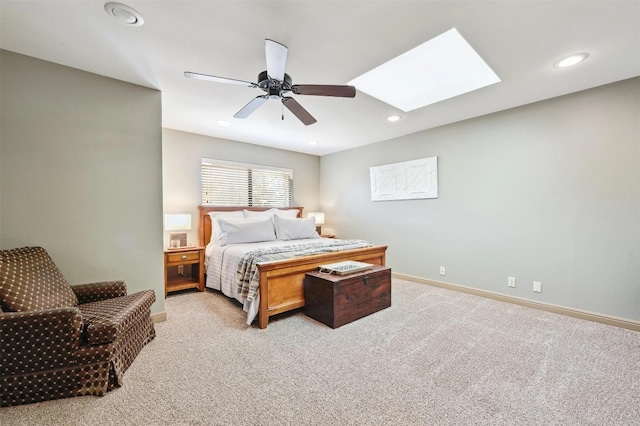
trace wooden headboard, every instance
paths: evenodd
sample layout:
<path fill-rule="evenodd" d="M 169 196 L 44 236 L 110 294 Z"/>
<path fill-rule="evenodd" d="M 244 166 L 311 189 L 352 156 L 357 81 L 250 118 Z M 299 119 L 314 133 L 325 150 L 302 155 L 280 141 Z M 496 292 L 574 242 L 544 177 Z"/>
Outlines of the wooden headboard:
<path fill-rule="evenodd" d="M 199 246 L 206 246 L 210 241 L 212 230 L 211 218 L 208 213 L 211 212 L 221 212 L 249 210 L 252 211 L 265 211 L 274 207 L 260 207 L 238 206 L 198 206 L 199 214 Z M 278 209 L 286 210 L 293 209 L 297 209 L 298 211 L 297 217 L 302 218 L 303 207 L 278 207 Z"/>

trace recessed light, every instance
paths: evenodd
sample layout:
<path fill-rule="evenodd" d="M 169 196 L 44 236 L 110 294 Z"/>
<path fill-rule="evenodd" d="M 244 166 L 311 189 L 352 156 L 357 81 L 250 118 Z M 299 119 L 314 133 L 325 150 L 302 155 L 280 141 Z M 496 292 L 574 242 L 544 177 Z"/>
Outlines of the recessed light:
<path fill-rule="evenodd" d="M 228 121 L 224 120 L 220 120 L 216 123 L 218 123 L 218 125 L 223 126 L 229 126 L 231 123 Z"/>
<path fill-rule="evenodd" d="M 404 53 L 348 82 L 359 90 L 392 106 L 401 111 L 406 112 L 432 104 L 500 82 L 500 79 L 456 29 L 452 28 L 444 33 Z"/>
<path fill-rule="evenodd" d="M 312 140 L 308 142 L 310 143 L 308 144 L 313 145 L 317 145 L 318 143 L 318 141 Z"/>
<path fill-rule="evenodd" d="M 589 55 L 586 53 L 581 53 L 579 54 L 575 54 L 562 59 L 558 61 L 554 64 L 554 67 L 559 68 L 564 68 L 572 66 L 577 64 L 587 59 Z"/>
<path fill-rule="evenodd" d="M 108 14 L 122 23 L 131 26 L 139 26 L 143 25 L 144 21 L 141 15 L 135 10 L 130 7 L 120 3 L 113 2 L 109 2 L 104 5 L 105 10 Z"/>
<path fill-rule="evenodd" d="M 397 115 L 390 115 L 392 116 L 388 116 L 387 119 L 390 122 L 396 122 L 400 120 L 401 118 L 401 116 Z"/>

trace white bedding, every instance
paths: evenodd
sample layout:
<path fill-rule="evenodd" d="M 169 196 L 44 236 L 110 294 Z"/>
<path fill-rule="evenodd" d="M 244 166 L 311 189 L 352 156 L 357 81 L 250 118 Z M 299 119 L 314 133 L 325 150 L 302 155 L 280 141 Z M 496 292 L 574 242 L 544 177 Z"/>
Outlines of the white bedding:
<path fill-rule="evenodd" d="M 247 314 L 247 325 L 251 324 L 257 315 L 259 310 L 260 298 L 258 293 L 250 302 L 238 294 L 237 287 L 237 271 L 239 262 L 245 253 L 256 249 L 291 245 L 293 241 L 267 241 L 269 242 L 242 244 L 234 244 L 223 246 L 213 244 L 209 244 L 206 248 L 205 259 L 205 269 L 207 274 L 206 281 L 206 287 L 221 291 L 222 293 L 231 298 L 238 300 L 243 305 L 243 309 Z M 313 242 L 318 242 L 318 238 L 296 240 L 294 244 L 301 244 Z"/>

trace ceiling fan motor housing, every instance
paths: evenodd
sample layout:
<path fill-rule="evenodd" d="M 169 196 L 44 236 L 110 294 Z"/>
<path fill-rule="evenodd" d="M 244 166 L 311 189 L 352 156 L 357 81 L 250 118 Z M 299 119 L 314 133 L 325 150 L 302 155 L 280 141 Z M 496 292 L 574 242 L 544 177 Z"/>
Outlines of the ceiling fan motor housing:
<path fill-rule="evenodd" d="M 285 73 L 283 81 L 276 80 L 269 77 L 267 71 L 262 71 L 258 76 L 258 87 L 262 90 L 269 94 L 270 98 L 272 96 L 280 97 L 283 92 L 291 91 L 292 84 L 292 80 L 290 76 Z"/>

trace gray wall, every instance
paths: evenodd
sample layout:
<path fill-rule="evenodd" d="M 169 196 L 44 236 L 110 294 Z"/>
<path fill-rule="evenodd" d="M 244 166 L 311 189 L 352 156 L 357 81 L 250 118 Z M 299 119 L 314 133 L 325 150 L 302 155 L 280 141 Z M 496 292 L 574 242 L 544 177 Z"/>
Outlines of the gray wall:
<path fill-rule="evenodd" d="M 319 203 L 320 157 L 312 155 L 254 145 L 240 142 L 221 139 L 169 129 L 163 129 L 163 154 L 164 208 L 165 213 L 192 213 L 192 230 L 188 234 L 188 244 L 198 243 L 198 213 L 197 206 L 201 204 L 200 164 L 203 157 L 229 161 L 241 162 L 294 169 L 294 206 L 304 206 L 304 213 L 317 210 Z M 168 233 L 165 232 L 165 246 L 168 246 Z"/>
<path fill-rule="evenodd" d="M 532 300 L 640 321 L 640 77 L 609 85 L 327 156 L 321 158 L 322 209 L 326 210 L 328 225 L 341 237 L 361 237 L 389 246 L 388 263 L 395 272 L 461 285 Z M 438 155 L 439 198 L 426 200 L 370 202 L 369 167 Z M 531 291 L 533 280 L 542 282 L 542 294 Z M 508 276 L 517 277 L 517 288 L 507 288 Z M 446 276 L 439 275 L 439 266 L 446 266 Z"/>
<path fill-rule="evenodd" d="M 71 284 L 116 279 L 125 279 L 130 293 L 144 289 L 154 289 L 158 300 L 151 309 L 155 312 L 164 311 L 162 224 L 161 92 L 5 51 L 0 51 L 1 129 L 0 194 L 2 199 L 0 248 L 6 249 L 29 245 L 40 245 L 46 248 Z"/>

